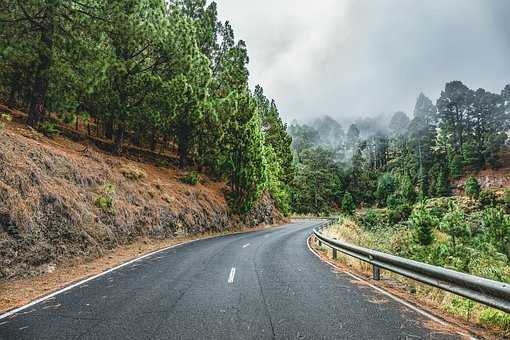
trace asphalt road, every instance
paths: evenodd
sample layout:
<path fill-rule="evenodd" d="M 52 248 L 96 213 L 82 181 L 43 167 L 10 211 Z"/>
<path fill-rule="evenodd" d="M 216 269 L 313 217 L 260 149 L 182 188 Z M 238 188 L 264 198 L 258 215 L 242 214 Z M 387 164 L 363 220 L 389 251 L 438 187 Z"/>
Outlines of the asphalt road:
<path fill-rule="evenodd" d="M 442 339 L 455 337 L 432 329 L 430 320 L 401 304 L 382 295 L 368 286 L 354 282 L 349 275 L 335 272 L 309 251 L 306 240 L 315 222 L 305 221 L 290 224 L 284 227 L 244 234 L 233 235 L 198 241 L 163 251 L 121 268 L 56 296 L 50 300 L 38 304 L 0 321 L 0 339 L 274 339 Z"/>

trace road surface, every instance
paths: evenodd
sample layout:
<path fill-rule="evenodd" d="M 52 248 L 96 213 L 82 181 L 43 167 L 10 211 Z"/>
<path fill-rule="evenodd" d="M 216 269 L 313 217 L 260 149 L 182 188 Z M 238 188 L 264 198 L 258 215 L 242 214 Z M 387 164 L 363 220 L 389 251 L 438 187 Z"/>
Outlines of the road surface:
<path fill-rule="evenodd" d="M 0 339 L 273 339 L 450 339 L 455 337 L 426 327 L 430 320 L 418 313 L 362 284 L 357 283 L 347 274 L 335 272 L 307 249 L 306 241 L 316 221 L 301 221 L 281 227 L 251 233 L 225 236 L 193 242 L 157 253 L 55 296 L 51 299 L 30 307 L 12 316 L 0 320 Z"/>

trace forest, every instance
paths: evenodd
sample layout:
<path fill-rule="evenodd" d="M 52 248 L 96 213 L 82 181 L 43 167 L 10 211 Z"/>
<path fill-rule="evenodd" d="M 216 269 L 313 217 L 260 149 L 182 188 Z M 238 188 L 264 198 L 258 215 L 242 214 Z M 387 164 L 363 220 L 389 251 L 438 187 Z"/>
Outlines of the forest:
<path fill-rule="evenodd" d="M 263 194 L 269 193 L 283 214 L 327 215 L 334 213 L 352 219 L 375 237 L 398 237 L 396 248 L 386 250 L 413 258 L 504 281 L 510 281 L 510 191 L 484 190 L 475 178 L 478 171 L 506 166 L 508 130 L 510 122 L 510 84 L 499 93 L 471 89 L 458 80 L 447 83 L 435 103 L 423 94 L 419 95 L 412 115 L 399 111 L 393 114 L 359 118 L 345 129 L 333 118 L 326 116 L 305 124 L 294 122 L 288 127 L 282 120 L 276 102 L 267 97 L 261 86 L 249 87 L 248 55 L 246 42 L 236 39 L 230 23 L 218 21 L 217 3 L 204 0 L 129 0 L 118 2 L 99 0 L 7 0 L 0 3 L 0 93 L 3 104 L 27 113 L 26 124 L 48 136 L 55 134 L 63 124 L 84 128 L 85 134 L 111 143 L 113 152 L 122 155 L 127 147 L 176 156 L 178 166 L 189 171 L 188 183 L 196 183 L 199 171 L 227 183 L 231 207 L 236 213 L 247 214 Z M 389 243 L 376 242 L 380 248 Z"/>
<path fill-rule="evenodd" d="M 198 170 L 229 184 L 232 209 L 241 214 L 248 212 L 264 192 L 269 192 L 283 213 L 290 213 L 290 192 L 292 161 L 291 140 L 281 119 L 275 102 L 266 97 L 261 86 L 249 89 L 248 55 L 246 43 L 236 39 L 230 23 L 218 21 L 217 3 L 204 0 L 137 0 L 115 1 L 93 0 L 5 0 L 0 3 L 0 89 L 2 100 L 7 106 L 27 113 L 26 124 L 48 136 L 58 133 L 60 125 L 86 126 L 86 134 L 110 142 L 115 153 L 122 154 L 128 145 L 150 151 L 175 155 L 181 168 L 190 170 L 190 181 L 195 182 Z"/>
<path fill-rule="evenodd" d="M 510 189 L 503 185 L 483 187 L 477 178 L 480 171 L 491 171 L 504 178 L 508 170 L 508 132 L 510 120 L 510 84 L 498 94 L 481 89 L 472 90 L 460 81 L 447 82 L 435 103 L 423 94 L 418 96 L 412 117 L 400 111 L 388 116 L 359 119 L 351 124 L 346 131 L 331 117 L 323 117 L 306 124 L 293 123 L 289 128 L 295 152 L 295 179 L 292 188 L 292 207 L 301 214 L 341 214 L 340 224 L 335 229 L 336 235 L 350 242 L 420 261 L 504 282 L 510 282 Z M 509 318 L 488 308 L 481 317 L 509 329 Z M 454 308 L 468 315 L 474 306 L 472 302 L 460 299 Z"/>

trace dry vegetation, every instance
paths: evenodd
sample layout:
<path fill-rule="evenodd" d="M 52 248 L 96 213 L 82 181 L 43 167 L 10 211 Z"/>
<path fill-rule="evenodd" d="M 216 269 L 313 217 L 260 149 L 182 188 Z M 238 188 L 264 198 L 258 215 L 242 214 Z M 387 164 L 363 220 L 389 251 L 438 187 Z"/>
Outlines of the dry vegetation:
<path fill-rule="evenodd" d="M 152 240 L 165 240 L 197 234 L 230 231 L 240 225 L 253 226 L 260 224 L 273 224 L 281 220 L 271 200 L 266 196 L 247 219 L 242 221 L 230 213 L 225 197 L 226 187 L 224 183 L 210 180 L 206 178 L 196 185 L 188 185 L 179 180 L 187 173 L 176 169 L 137 162 L 103 153 L 92 146 L 87 146 L 62 137 L 47 138 L 34 131 L 14 122 L 8 122 L 6 127 L 0 131 L 0 282 L 47 273 L 67 264 L 71 258 L 97 258 L 118 247 L 131 244 L 142 238 Z"/>
<path fill-rule="evenodd" d="M 451 323 L 470 330 L 481 337 L 498 339 L 510 337 L 510 323 L 503 317 L 504 313 L 449 293 L 387 271 L 381 271 L 382 280 L 374 283 L 384 288 L 392 293 L 445 319 Z M 351 219 L 346 218 L 339 224 L 333 225 L 324 231 L 325 236 L 342 240 L 346 242 L 372 248 L 379 248 L 382 243 L 399 242 L 398 238 L 376 239 L 371 235 L 367 233 Z M 339 254 L 339 258 L 334 262 L 343 269 L 353 272 L 370 281 L 372 273 L 371 265 L 348 256 Z M 331 249 L 324 247 L 316 248 L 331 257 Z"/>

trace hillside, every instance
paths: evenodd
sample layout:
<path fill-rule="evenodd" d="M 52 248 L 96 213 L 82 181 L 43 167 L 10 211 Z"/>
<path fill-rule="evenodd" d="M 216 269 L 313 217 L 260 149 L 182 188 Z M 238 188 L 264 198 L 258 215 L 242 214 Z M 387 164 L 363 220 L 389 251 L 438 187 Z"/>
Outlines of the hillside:
<path fill-rule="evenodd" d="M 242 226 L 277 223 L 283 220 L 269 197 L 265 195 L 248 216 L 241 221 L 239 217 L 231 215 L 225 197 L 227 188 L 224 183 L 211 181 L 203 175 L 198 185 L 187 185 L 180 181 L 186 173 L 176 169 L 135 162 L 127 159 L 106 154 L 92 146 L 88 146 L 60 137 L 49 139 L 31 129 L 15 123 L 9 123 L 0 133 L 0 280 L 36 275 L 51 271 L 60 264 L 71 258 L 79 256 L 89 258 L 100 256 L 106 251 L 135 241 L 142 237 L 154 239 L 171 238 L 188 234 L 229 230 Z"/>

